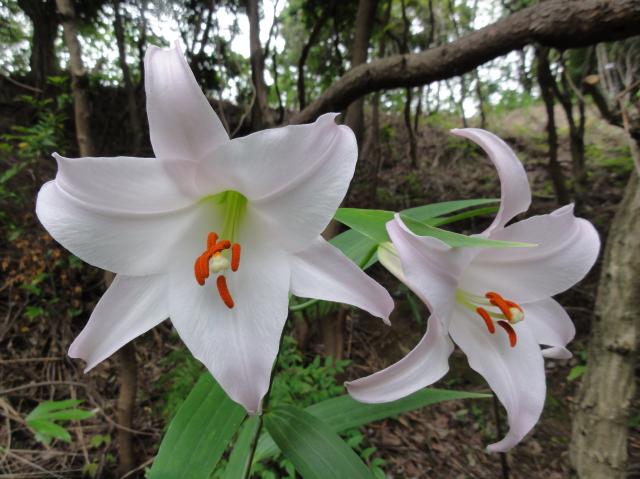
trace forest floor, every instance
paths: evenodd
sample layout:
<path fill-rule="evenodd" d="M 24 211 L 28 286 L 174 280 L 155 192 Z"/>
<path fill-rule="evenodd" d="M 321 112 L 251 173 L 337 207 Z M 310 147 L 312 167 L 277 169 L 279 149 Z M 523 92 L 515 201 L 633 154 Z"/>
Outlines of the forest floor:
<path fill-rule="evenodd" d="M 17 174 L 20 183 L 13 191 L 23 199 L 14 201 L 1 218 L 9 229 L 1 238 L 0 323 L 0 477 L 77 477 L 93 472 L 100 477 L 111 477 L 117 460 L 115 410 L 118 364 L 114 356 L 84 375 L 81 362 L 66 357 L 68 346 L 81 329 L 104 288 L 102 273 L 78 262 L 53 241 L 39 225 L 33 211 L 35 194 L 42 181 L 52 177 L 55 169 L 52 159 Z M 384 162 L 377 164 L 371 149 L 364 148 L 361 162 L 375 173 L 369 180 L 355 183 L 349 205 L 397 210 L 436 201 L 499 196 L 497 175 L 482 154 L 447 133 L 447 128 L 459 126 L 459 119 L 438 115 L 424 120 L 418 135 L 418 169 L 409 165 L 407 141 L 400 118 L 384 117 L 384 136 L 379 144 Z M 388 477 L 473 478 L 503 477 L 499 455 L 486 453 L 484 447 L 497 438 L 493 400 L 450 401 L 370 425 L 364 430 L 369 443 L 377 448 L 376 455 L 384 460 Z M 578 336 L 570 346 L 575 357 L 562 361 L 547 361 L 548 394 L 543 417 L 530 436 L 506 456 L 512 478 L 569 478 L 568 446 L 571 432 L 570 411 L 579 377 L 584 361 L 599 272 L 598 265 L 582 283 L 559 298 L 577 324 Z M 347 318 L 349 366 L 345 375 L 350 378 L 362 376 L 395 362 L 417 343 L 424 331 L 427 314 L 423 307 L 417 315 L 406 299 L 406 293 L 381 267 L 374 266 L 371 273 L 391 290 L 398 303 L 390 329 L 354 310 Z M 159 443 L 166 423 L 159 406 L 166 398 L 163 379 L 175 366 L 165 358 L 183 347 L 168 321 L 136 340 L 139 373 L 134 434 L 135 448 L 141 465 L 148 464 Z M 586 136 L 590 191 L 580 214 L 594 223 L 604 239 L 631 167 L 623 133 L 589 114 Z M 524 162 L 535 194 L 530 214 L 546 213 L 557 207 L 546 169 L 545 116 L 541 107 L 534 106 L 492 116 L 489 128 L 504 138 Z M 43 445 L 35 440 L 24 419 L 40 400 L 82 398 L 86 407 L 96 411 L 96 418 L 70 425 L 71 442 Z M 462 390 L 489 391 L 484 380 L 469 368 L 462 352 L 455 351 L 450 373 L 435 386 Z M 312 326 L 304 357 L 311 359 L 323 351 L 319 332 Z M 640 464 L 640 432 L 636 413 L 630 444 L 632 464 Z M 559 158 L 568 177 L 571 169 L 565 127 L 560 121 L 561 146 Z M 465 232 L 481 230 L 485 220 L 477 220 L 461 226 Z"/>

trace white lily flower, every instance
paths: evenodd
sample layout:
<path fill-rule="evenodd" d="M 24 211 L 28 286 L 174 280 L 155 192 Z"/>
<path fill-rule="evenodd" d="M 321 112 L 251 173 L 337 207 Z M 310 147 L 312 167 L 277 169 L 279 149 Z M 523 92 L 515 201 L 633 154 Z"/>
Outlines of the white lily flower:
<path fill-rule="evenodd" d="M 449 371 L 448 359 L 453 349 L 452 340 L 466 353 L 470 366 L 485 378 L 508 412 L 510 430 L 504 439 L 487 447 L 491 451 L 504 451 L 516 445 L 534 426 L 542 412 L 546 390 L 543 357 L 566 358 L 572 356 L 565 347 L 575 334 L 575 328 L 565 310 L 550 297 L 569 288 L 584 277 L 596 260 L 600 245 L 598 234 L 591 223 L 573 215 L 573 205 L 568 205 L 546 215 L 536 216 L 505 226 L 514 216 L 527 210 L 532 199 L 525 170 L 510 148 L 497 136 L 480 129 L 463 129 L 452 132 L 475 142 L 486 151 L 497 169 L 502 187 L 500 208 L 492 224 L 479 236 L 491 239 L 532 243 L 538 246 L 515 248 L 452 248 L 435 238 L 418 236 L 411 232 L 397 214 L 386 226 L 393 245 L 387 244 L 379 249 L 380 262 L 409 287 L 425 302 L 431 311 L 426 334 L 415 348 L 400 361 L 381 371 L 346 384 L 350 394 L 359 401 L 373 403 L 393 401 L 434 383 Z M 539 344 L 550 346 L 541 351 Z"/>
<path fill-rule="evenodd" d="M 200 89 L 178 47 L 167 50 L 151 47 L 145 57 L 147 107 L 151 141 L 156 158 L 65 158 L 55 155 L 59 167 L 56 179 L 45 184 L 38 195 L 36 211 L 41 223 L 58 242 L 87 263 L 118 274 L 96 307 L 84 329 L 70 347 L 69 356 L 85 359 L 88 371 L 122 346 L 169 317 L 192 354 L 204 364 L 230 397 L 252 413 L 260 413 L 287 314 L 289 291 L 298 296 L 346 303 L 360 307 L 386 320 L 394 304 L 387 291 L 320 236 L 346 193 L 357 160 L 357 143 L 350 128 L 335 124 L 335 114 L 326 114 L 312 124 L 276 128 L 231 140 Z"/>

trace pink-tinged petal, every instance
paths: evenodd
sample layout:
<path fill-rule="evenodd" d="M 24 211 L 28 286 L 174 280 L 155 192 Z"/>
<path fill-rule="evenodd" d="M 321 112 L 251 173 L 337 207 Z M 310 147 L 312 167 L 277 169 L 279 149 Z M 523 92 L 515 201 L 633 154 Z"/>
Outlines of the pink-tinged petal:
<path fill-rule="evenodd" d="M 194 181 L 195 175 L 195 163 L 188 161 L 127 157 L 100 157 L 66 158 L 54 153 L 59 168 L 55 179 L 57 186 L 70 196 L 97 209 L 115 213 L 132 214 L 160 213 L 179 210 L 195 203 L 198 199 Z"/>
<path fill-rule="evenodd" d="M 525 319 L 537 342 L 542 345 L 551 346 L 542 350 L 542 355 L 549 358 L 562 359 L 567 359 L 572 356 L 571 352 L 566 349 L 566 345 L 574 338 L 576 332 L 574 324 L 562 306 L 553 299 L 549 298 L 531 303 L 527 303 L 522 305 L 525 315 Z"/>
<path fill-rule="evenodd" d="M 154 46 L 149 47 L 145 56 L 145 81 L 146 103 L 151 142 L 156 156 L 160 158 L 173 158 L 195 160 L 203 160 L 206 153 L 216 146 L 229 141 L 228 135 L 219 119 L 201 90 L 177 43 L 172 49 L 161 49 Z"/>
<path fill-rule="evenodd" d="M 152 213 L 112 212 L 81 201 L 62 190 L 54 180 L 43 185 L 38 195 L 36 206 L 36 213 L 41 223 L 53 238 L 85 262 L 103 269 L 130 276 L 144 276 L 166 272 L 182 264 L 193 266 L 193 261 L 201 251 L 208 232 L 216 229 L 215 225 L 220 225 L 219 212 L 213 202 L 201 202 L 183 209 L 166 213 Z"/>
<path fill-rule="evenodd" d="M 197 284 L 191 266 L 171 273 L 169 300 L 171 320 L 182 339 L 193 355 L 206 366 L 231 399 L 244 406 L 249 413 L 260 413 L 262 397 L 268 390 L 271 372 L 278 350 L 281 335 L 288 313 L 288 293 L 290 278 L 289 260 L 281 249 L 267 241 L 263 241 L 252 231 L 245 229 L 238 240 L 242 244 L 240 267 L 235 273 L 227 270 L 224 274 L 234 305 L 231 310 L 223 303 L 216 286 L 216 275 L 211 275 L 203 287 Z"/>
<path fill-rule="evenodd" d="M 529 208 L 531 201 L 531 193 L 525 169 L 511 149 L 504 141 L 494 134 L 484 130 L 475 128 L 451 130 L 453 134 L 469 139 L 479 145 L 489 156 L 497 170 L 501 185 L 501 201 L 499 210 L 493 222 L 483 234 L 488 234 L 493 231 L 501 228 L 511 219 Z"/>
<path fill-rule="evenodd" d="M 327 114 L 320 117 L 314 124 L 295 125 L 261 131 L 232 141 L 211 152 L 212 161 L 202 162 L 197 177 L 201 192 L 207 192 L 212 184 L 217 185 L 222 174 L 228 189 L 240 192 L 249 199 L 251 208 L 261 217 L 267 228 L 280 237 L 282 246 L 291 251 L 301 251 L 325 229 L 343 198 L 353 175 L 357 158 L 357 143 L 351 129 L 335 123 L 335 114 Z"/>
<path fill-rule="evenodd" d="M 487 446 L 490 452 L 503 452 L 515 446 L 531 430 L 538 420 L 543 409 L 546 391 L 543 357 L 535 337 L 529 328 L 526 320 L 514 325 L 517 336 L 517 344 L 512 348 L 507 335 L 500 327 L 496 327 L 495 334 L 490 334 L 481 318 L 465 309 L 456 308 L 449 329 L 452 339 L 466 354 L 471 368 L 483 376 L 506 409 L 510 428 L 508 433 L 500 442 Z"/>
<path fill-rule="evenodd" d="M 168 276 L 127 277 L 118 275 L 100 300 L 92 313 L 88 323 L 69 348 L 69 356 L 86 360 L 85 373 L 111 355 L 125 344 L 149 330 L 169 317 L 167 294 Z"/>
<path fill-rule="evenodd" d="M 381 318 L 389 325 L 388 317 L 394 306 L 393 300 L 385 288 L 372 279 L 338 249 L 319 236 L 307 249 L 291 255 L 291 292 L 299 297 L 320 299 L 349 304 L 365 310 L 372 314 Z"/>
<path fill-rule="evenodd" d="M 453 349 L 453 345 L 442 323 L 432 315 L 428 322 L 427 332 L 415 348 L 401 360 L 390 366 L 369 376 L 345 383 L 349 394 L 356 400 L 366 403 L 380 403 L 392 401 L 402 398 L 434 383 L 447 373 L 449 368 L 448 359 Z"/>
<path fill-rule="evenodd" d="M 430 311 L 446 325 L 449 320 L 455 301 L 455 293 L 460 275 L 475 253 L 472 249 L 452 248 L 436 238 L 418 236 L 411 232 L 403 222 L 397 213 L 394 219 L 387 223 L 386 227 L 394 247 L 397 251 L 402 267 L 403 276 L 399 278 L 429 307 Z"/>
<path fill-rule="evenodd" d="M 515 223 L 492 234 L 491 239 L 532 243 L 539 245 L 534 247 L 490 249 L 483 249 L 466 270 L 461 281 L 461 287 L 467 291 L 483 294 L 488 291 L 496 291 L 506 298 L 521 303 L 532 302 L 547 298 L 568 289 L 583 278 L 593 266 L 599 252 L 600 242 L 598 234 L 591 223 L 573 215 L 573 205 L 568 205 L 557 210 L 550 214 L 537 216 Z"/>

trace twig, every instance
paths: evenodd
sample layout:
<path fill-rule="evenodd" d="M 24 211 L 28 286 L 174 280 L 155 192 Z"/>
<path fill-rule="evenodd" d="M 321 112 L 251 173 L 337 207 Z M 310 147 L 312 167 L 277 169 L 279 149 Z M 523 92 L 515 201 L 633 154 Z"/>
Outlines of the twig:
<path fill-rule="evenodd" d="M 69 385 L 81 387 L 89 389 L 90 386 L 82 383 L 71 381 L 45 381 L 43 382 L 38 382 L 26 384 L 12 388 L 3 390 L 0 391 L 0 395 L 4 395 L 21 390 L 28 389 L 36 387 L 51 386 L 62 385 Z"/>
<path fill-rule="evenodd" d="M 36 357 L 34 358 L 28 358 L 6 359 L 0 359 L 0 364 L 22 363 L 31 362 L 36 362 L 59 361 L 65 359 L 61 357 Z"/>
<path fill-rule="evenodd" d="M 120 479 L 124 479 L 131 476 L 136 472 L 143 469 L 154 461 L 154 456 L 146 461 L 135 468 L 127 472 L 126 474 L 122 475 Z"/>
<path fill-rule="evenodd" d="M 18 455 L 8 450 L 7 449 L 6 454 L 20 462 L 28 465 L 36 469 L 45 474 L 49 477 L 52 477 L 64 479 L 64 476 L 48 471 L 41 466 Z M 1 450 L 5 448 L 0 448 Z"/>
<path fill-rule="evenodd" d="M 13 79 L 8 75 L 3 72 L 0 72 L 0 76 L 1 76 L 8 81 L 13 84 L 22 88 L 32 91 L 36 93 L 43 93 L 43 90 L 40 89 L 17 81 Z"/>

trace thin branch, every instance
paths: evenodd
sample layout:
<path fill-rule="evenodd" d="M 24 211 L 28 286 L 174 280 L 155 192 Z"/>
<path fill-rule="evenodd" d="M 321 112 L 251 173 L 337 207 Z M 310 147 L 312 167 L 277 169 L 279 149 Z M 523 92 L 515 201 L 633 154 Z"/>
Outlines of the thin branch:
<path fill-rule="evenodd" d="M 292 118 L 292 123 L 303 123 L 312 121 L 322 113 L 341 110 L 358 98 L 372 92 L 387 89 L 423 85 L 469 72 L 486 62 L 533 43 L 564 49 L 589 45 L 608 40 L 615 40 L 638 34 L 638 25 L 640 21 L 640 3 L 636 0 L 619 0 L 615 2 L 604 2 L 600 0 L 569 1 L 563 0 L 549 0 L 519 11 L 484 28 L 468 34 L 453 42 L 415 54 L 391 56 L 366 63 L 353 68 L 338 80 L 313 102 Z"/>

